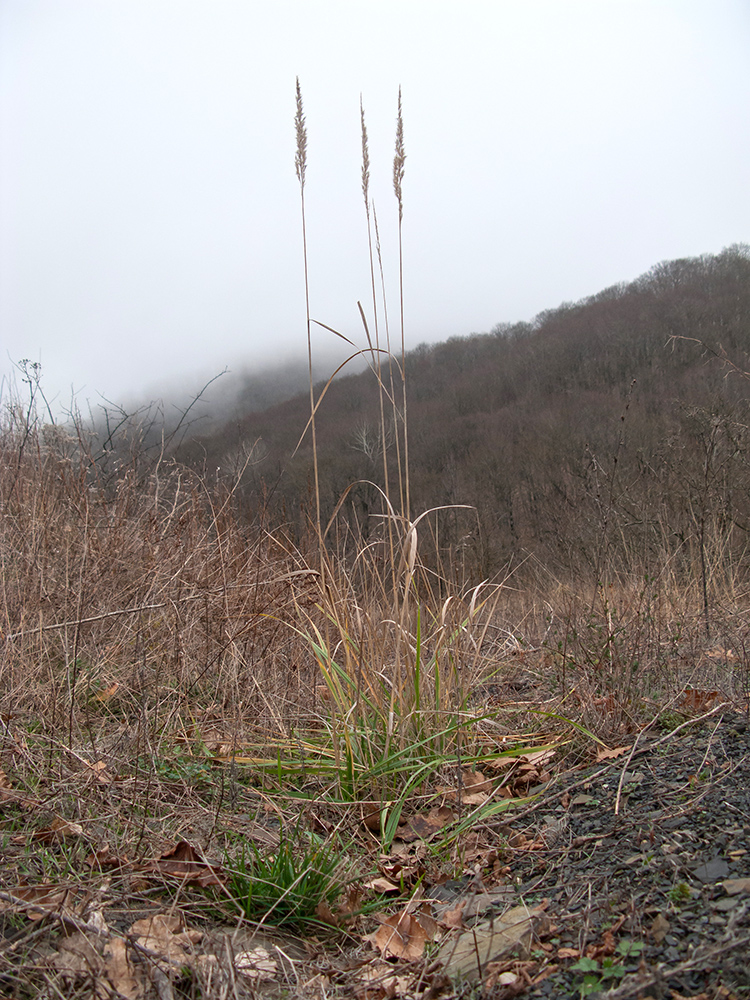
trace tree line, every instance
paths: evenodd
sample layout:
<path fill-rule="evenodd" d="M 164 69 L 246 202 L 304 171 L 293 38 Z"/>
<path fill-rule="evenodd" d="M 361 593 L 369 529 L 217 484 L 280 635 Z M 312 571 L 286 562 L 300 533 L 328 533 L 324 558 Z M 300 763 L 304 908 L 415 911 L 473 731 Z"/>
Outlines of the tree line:
<path fill-rule="evenodd" d="M 406 357 L 412 515 L 437 507 L 448 507 L 430 519 L 440 570 L 469 582 L 490 578 L 515 565 L 517 572 L 592 579 L 668 574 L 678 580 L 700 578 L 705 589 L 747 576 L 750 521 L 750 458 L 748 432 L 750 325 L 750 247 L 738 244 L 717 254 L 660 263 L 636 280 L 539 314 L 532 323 L 500 324 L 491 331 L 415 348 Z M 234 478 L 248 513 L 273 528 L 283 524 L 299 543 L 309 531 L 312 458 L 307 440 L 295 450 L 309 415 L 309 400 L 304 394 L 260 412 L 249 413 L 217 433 L 184 443 L 179 457 L 209 473 Z M 376 540 L 383 530 L 383 446 L 394 464 L 393 429 L 381 424 L 376 378 L 368 371 L 334 380 L 316 418 L 323 520 L 336 513 L 335 538 L 354 549 Z"/>

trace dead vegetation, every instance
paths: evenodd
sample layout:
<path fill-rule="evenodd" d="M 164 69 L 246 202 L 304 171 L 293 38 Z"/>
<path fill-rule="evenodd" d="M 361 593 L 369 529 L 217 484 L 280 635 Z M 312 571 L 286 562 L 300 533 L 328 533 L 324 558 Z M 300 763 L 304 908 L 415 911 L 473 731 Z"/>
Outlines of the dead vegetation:
<path fill-rule="evenodd" d="M 139 422 L 124 420 L 114 433 L 99 434 L 74 415 L 65 425 L 50 421 L 34 378 L 26 380 L 28 398 L 5 399 L 0 428 L 0 726 L 0 794 L 3 867 L 0 879 L 0 988 L 6 997 L 125 997 L 360 996 L 455 996 L 457 976 L 509 997 L 545 974 L 545 961 L 528 959 L 530 940 L 544 932 L 543 906 L 503 911 L 512 850 L 537 850 L 553 833 L 526 834 L 512 828 L 555 774 L 624 752 L 647 724 L 669 729 L 728 700 L 747 699 L 749 649 L 744 594 L 725 591 L 707 609 L 704 591 L 673 588 L 667 575 L 630 586 L 612 582 L 603 558 L 595 587 L 553 581 L 519 592 L 511 575 L 456 588 L 452 569 L 421 555 L 438 533 L 441 511 L 410 511 L 404 372 L 375 320 L 365 348 L 384 401 L 379 441 L 398 444 L 398 469 L 367 544 L 320 522 L 317 481 L 308 507 L 308 537 L 294 539 L 244 506 L 236 481 L 210 480 L 176 463 L 167 449 L 145 450 Z M 400 101 L 394 179 L 401 225 L 405 151 Z M 304 199 L 306 132 L 297 90 L 298 175 Z M 429 890 L 456 879 L 469 881 L 442 910 Z M 311 434 L 320 403 L 311 393 Z"/>

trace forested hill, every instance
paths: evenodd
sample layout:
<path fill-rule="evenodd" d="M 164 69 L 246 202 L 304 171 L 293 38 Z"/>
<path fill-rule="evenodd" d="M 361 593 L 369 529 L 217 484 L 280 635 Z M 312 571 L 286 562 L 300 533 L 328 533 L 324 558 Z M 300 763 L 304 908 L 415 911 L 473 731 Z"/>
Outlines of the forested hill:
<path fill-rule="evenodd" d="M 507 564 L 524 560 L 556 575 L 601 573 L 603 557 L 620 574 L 651 572 L 692 573 L 698 559 L 716 558 L 742 572 L 750 518 L 749 382 L 740 374 L 750 368 L 750 247 L 738 244 L 718 254 L 661 263 L 635 281 L 540 314 L 532 323 L 500 324 L 491 333 L 461 337 L 410 351 L 406 360 L 412 514 L 442 505 L 469 504 L 472 508 L 439 515 L 440 546 L 467 579 L 491 576 Z M 312 459 L 309 435 L 294 457 L 290 458 L 309 416 L 309 398 L 303 395 L 225 427 L 220 434 L 190 442 L 182 458 L 234 476 L 252 456 L 240 480 L 250 509 L 301 533 L 310 496 Z M 317 428 L 323 516 L 327 518 L 348 486 L 356 482 L 338 516 L 368 536 L 380 523 L 371 516 L 382 509 L 373 483 L 383 486 L 383 463 L 378 454 L 380 417 L 376 379 L 368 372 L 334 381 L 319 411 Z M 395 448 L 388 449 L 395 470 Z"/>

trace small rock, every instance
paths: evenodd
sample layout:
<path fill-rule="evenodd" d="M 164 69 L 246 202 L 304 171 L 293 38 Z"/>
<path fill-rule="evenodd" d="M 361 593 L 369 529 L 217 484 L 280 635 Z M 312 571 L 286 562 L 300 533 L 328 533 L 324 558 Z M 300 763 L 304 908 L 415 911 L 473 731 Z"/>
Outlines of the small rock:
<path fill-rule="evenodd" d="M 701 882 L 708 883 L 715 882 L 727 876 L 730 870 L 726 862 L 722 858 L 716 857 L 706 863 L 701 865 L 694 869 L 693 873 Z"/>
<path fill-rule="evenodd" d="M 728 912 L 735 908 L 740 901 L 738 898 L 728 897 L 730 898 L 725 898 L 718 901 L 714 904 L 715 909 L 724 912 Z"/>
<path fill-rule="evenodd" d="M 656 944 L 660 944 L 665 938 L 667 936 L 670 929 L 670 923 L 662 913 L 659 913 L 651 924 L 650 931 L 653 938 Z"/>
<path fill-rule="evenodd" d="M 454 975 L 461 974 L 475 979 L 489 961 L 497 961 L 514 951 L 527 952 L 530 946 L 535 927 L 541 919 L 542 908 L 529 909 L 524 906 L 516 906 L 493 921 L 480 924 L 456 937 L 448 937 L 441 947 L 437 957 L 444 963 L 447 974 Z"/>
<path fill-rule="evenodd" d="M 735 879 L 725 879 L 722 884 L 727 894 L 732 895 L 750 893 L 750 878 L 739 878 Z"/>

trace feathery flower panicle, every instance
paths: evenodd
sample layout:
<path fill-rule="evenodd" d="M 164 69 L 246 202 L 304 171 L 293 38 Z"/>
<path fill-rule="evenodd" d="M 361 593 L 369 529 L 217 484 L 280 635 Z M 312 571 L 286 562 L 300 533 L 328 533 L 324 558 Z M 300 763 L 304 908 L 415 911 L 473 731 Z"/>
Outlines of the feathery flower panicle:
<path fill-rule="evenodd" d="M 404 175 L 404 166 L 406 157 L 404 143 L 402 109 L 401 88 L 399 87 L 395 153 L 393 165 L 393 179 L 394 191 L 397 198 L 399 210 L 399 221 L 401 221 L 403 214 L 402 182 Z"/>
<path fill-rule="evenodd" d="M 361 173 L 362 181 L 362 189 L 365 205 L 369 217 L 369 188 L 370 166 L 368 142 L 368 137 L 362 100 L 362 96 L 360 94 L 360 108 L 361 128 L 362 150 L 362 169 Z"/>
<path fill-rule="evenodd" d="M 301 89 L 298 76 L 296 79 L 296 112 L 295 116 L 296 138 L 295 171 L 302 190 L 304 190 L 306 166 L 307 162 L 307 133 L 304 116 Z"/>

